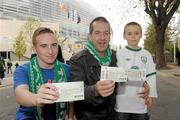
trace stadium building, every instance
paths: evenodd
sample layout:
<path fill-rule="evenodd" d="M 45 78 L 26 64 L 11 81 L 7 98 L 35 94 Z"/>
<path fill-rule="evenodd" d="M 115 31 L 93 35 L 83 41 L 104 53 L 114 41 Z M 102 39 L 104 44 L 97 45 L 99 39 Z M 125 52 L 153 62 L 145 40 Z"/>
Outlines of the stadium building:
<path fill-rule="evenodd" d="M 81 48 L 83 42 L 87 41 L 87 36 L 89 29 L 88 27 L 90 22 L 94 17 L 102 15 L 100 13 L 88 5 L 85 1 L 86 0 L 0 0 L 0 55 L 4 57 L 5 58 L 11 58 L 12 61 L 17 59 L 17 58 L 12 51 L 13 45 L 18 34 L 22 28 L 22 27 L 26 22 L 28 17 L 30 16 L 40 21 L 42 27 L 43 26 L 49 27 L 52 29 L 58 31 L 59 35 L 65 40 L 69 40 L 72 45 L 77 45 L 74 47 L 79 48 Z M 32 51 L 30 46 L 28 46 L 28 50 L 25 55 L 28 59 L 30 56 Z M 64 50 L 66 49 L 65 47 Z"/>

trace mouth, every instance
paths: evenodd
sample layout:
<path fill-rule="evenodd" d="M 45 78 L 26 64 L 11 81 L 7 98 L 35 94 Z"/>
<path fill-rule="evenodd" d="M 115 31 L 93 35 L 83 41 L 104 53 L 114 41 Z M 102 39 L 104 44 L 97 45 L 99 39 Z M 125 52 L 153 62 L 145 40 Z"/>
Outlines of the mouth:
<path fill-rule="evenodd" d="M 103 46 L 107 44 L 104 42 L 102 43 L 97 43 L 101 46 Z"/>
<path fill-rule="evenodd" d="M 48 59 L 54 59 L 54 56 L 47 56 Z"/>

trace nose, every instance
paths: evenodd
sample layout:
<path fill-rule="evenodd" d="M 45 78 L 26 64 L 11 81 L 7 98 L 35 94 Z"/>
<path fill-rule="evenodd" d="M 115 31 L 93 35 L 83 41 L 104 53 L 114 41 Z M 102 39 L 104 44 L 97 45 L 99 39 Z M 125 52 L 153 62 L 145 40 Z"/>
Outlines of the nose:
<path fill-rule="evenodd" d="M 103 33 L 100 34 L 100 39 L 105 39 L 105 34 Z"/>
<path fill-rule="evenodd" d="M 136 38 L 136 34 L 132 34 L 132 38 Z"/>
<path fill-rule="evenodd" d="M 51 54 L 53 53 L 53 48 L 54 47 L 50 46 L 48 48 L 48 53 Z"/>

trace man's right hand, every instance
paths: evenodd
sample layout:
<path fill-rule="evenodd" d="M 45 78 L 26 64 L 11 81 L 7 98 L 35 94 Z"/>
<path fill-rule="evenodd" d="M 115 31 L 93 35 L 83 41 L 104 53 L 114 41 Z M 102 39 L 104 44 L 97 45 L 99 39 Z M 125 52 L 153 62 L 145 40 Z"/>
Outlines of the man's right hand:
<path fill-rule="evenodd" d="M 104 97 L 110 96 L 114 91 L 115 86 L 115 82 L 111 80 L 104 80 L 102 81 L 98 81 L 95 86 L 96 94 L 101 96 Z"/>
<path fill-rule="evenodd" d="M 38 106 L 42 106 L 44 104 L 50 104 L 54 103 L 54 101 L 58 99 L 59 95 L 58 89 L 53 85 L 51 84 L 53 83 L 45 83 L 47 84 L 43 84 L 39 89 L 36 95 L 36 105 Z"/>

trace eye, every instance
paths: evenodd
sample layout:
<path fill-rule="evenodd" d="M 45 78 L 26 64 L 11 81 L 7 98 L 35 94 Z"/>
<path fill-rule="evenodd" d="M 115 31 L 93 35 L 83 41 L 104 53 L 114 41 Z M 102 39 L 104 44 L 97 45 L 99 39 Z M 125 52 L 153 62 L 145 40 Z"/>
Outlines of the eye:
<path fill-rule="evenodd" d="M 57 47 L 59 45 L 57 43 L 53 43 L 52 45 L 53 47 Z"/>
<path fill-rule="evenodd" d="M 110 32 L 105 32 L 104 35 L 109 36 L 110 34 Z"/>
<path fill-rule="evenodd" d="M 130 32 L 128 32 L 127 35 L 129 35 L 129 36 L 133 34 Z"/>
<path fill-rule="evenodd" d="M 134 34 L 138 35 L 141 33 L 137 32 Z"/>
<path fill-rule="evenodd" d="M 42 44 L 41 43 L 40 47 L 44 48 L 48 46 L 46 44 Z"/>
<path fill-rule="evenodd" d="M 100 32 L 97 31 L 93 34 L 97 35 L 100 35 Z"/>

